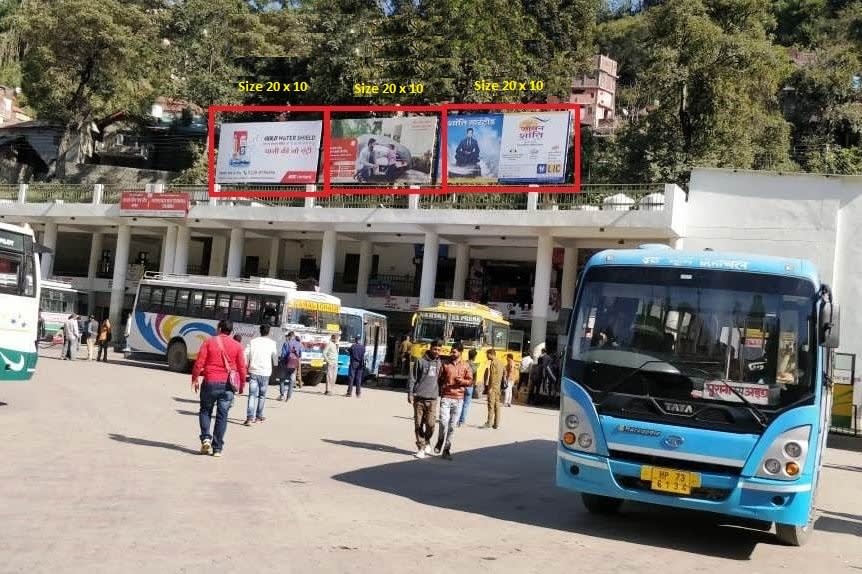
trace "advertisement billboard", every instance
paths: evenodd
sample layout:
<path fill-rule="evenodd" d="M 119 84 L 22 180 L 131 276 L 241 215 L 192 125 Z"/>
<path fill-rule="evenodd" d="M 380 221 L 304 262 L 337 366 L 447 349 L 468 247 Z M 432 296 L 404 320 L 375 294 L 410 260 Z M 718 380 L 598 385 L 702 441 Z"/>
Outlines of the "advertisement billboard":
<path fill-rule="evenodd" d="M 289 121 L 285 122 L 222 123 L 218 149 L 216 184 L 240 183 L 259 183 L 292 184 L 315 183 L 317 178 L 322 121 Z"/>
<path fill-rule="evenodd" d="M 408 117 L 341 119 L 332 120 L 332 138 L 330 146 L 330 171 L 332 183 L 392 184 L 397 182 L 411 184 L 430 184 L 438 120 L 437 116 L 414 116 Z"/>
<path fill-rule="evenodd" d="M 503 122 L 503 114 L 470 114 L 450 116 L 447 122 L 447 158 L 449 183 L 454 184 L 462 183 L 466 184 L 497 183 L 499 178 L 500 156 Z"/>
<path fill-rule="evenodd" d="M 504 113 L 502 132 L 499 183 L 562 183 L 565 179 L 571 124 L 571 112 L 530 113 Z"/>

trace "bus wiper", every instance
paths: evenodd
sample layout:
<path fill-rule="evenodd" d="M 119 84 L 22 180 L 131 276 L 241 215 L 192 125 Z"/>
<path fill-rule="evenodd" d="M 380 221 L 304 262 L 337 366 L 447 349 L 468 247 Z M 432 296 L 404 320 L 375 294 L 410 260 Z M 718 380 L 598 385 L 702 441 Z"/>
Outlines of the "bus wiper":
<path fill-rule="evenodd" d="M 609 394 L 613 392 L 634 376 L 635 374 L 639 373 L 648 365 L 658 363 L 669 364 L 666 360 L 651 359 L 644 362 L 638 367 L 605 389 L 601 391 L 603 396 L 602 400 L 596 406 L 602 406 L 607 399 Z"/>

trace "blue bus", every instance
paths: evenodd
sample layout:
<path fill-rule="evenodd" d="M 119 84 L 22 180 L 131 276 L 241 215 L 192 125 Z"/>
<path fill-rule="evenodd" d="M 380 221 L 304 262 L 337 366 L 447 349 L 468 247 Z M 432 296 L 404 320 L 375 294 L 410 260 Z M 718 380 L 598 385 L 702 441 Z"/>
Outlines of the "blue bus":
<path fill-rule="evenodd" d="M 778 540 L 799 547 L 813 528 L 814 506 L 831 409 L 830 362 L 839 337 L 839 309 L 811 263 L 801 260 L 717 252 L 675 251 L 666 246 L 646 245 L 639 249 L 603 251 L 591 257 L 580 279 L 565 352 L 556 469 L 556 485 L 581 493 L 583 504 L 591 513 L 615 513 L 626 500 L 705 511 L 775 523 Z"/>
<path fill-rule="evenodd" d="M 347 377 L 349 373 L 349 347 L 353 344 L 355 335 L 360 335 L 360 340 L 366 347 L 365 359 L 366 367 L 366 374 L 376 377 L 379 373 L 379 368 L 385 359 L 388 333 L 386 316 L 367 310 L 346 307 L 342 307 L 339 318 L 341 333 L 339 344 L 339 354 L 338 377 Z"/>

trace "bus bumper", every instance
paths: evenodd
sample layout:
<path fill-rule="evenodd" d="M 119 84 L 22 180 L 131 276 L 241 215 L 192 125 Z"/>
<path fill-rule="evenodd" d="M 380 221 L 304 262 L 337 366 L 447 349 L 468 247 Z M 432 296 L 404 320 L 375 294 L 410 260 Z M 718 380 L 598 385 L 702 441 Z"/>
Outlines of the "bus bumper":
<path fill-rule="evenodd" d="M 557 450 L 556 477 L 556 486 L 579 492 L 666 506 L 712 512 L 744 518 L 801 526 L 808 522 L 811 499 L 811 483 L 792 482 L 758 479 L 701 472 L 701 487 L 693 490 L 692 495 L 663 494 L 650 490 L 649 485 L 640 481 L 641 464 L 613 460 L 605 457 L 569 451 L 560 445 Z"/>

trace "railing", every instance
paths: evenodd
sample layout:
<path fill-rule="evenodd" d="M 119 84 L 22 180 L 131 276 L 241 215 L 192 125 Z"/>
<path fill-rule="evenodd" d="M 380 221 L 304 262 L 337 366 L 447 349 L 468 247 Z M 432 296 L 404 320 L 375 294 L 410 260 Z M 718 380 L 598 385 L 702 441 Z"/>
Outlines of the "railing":
<path fill-rule="evenodd" d="M 19 186 L 15 184 L 0 184 L 0 203 L 7 203 L 17 201 L 18 197 L 19 190 Z"/>
<path fill-rule="evenodd" d="M 664 207 L 664 184 L 627 184 L 619 185 L 612 184 L 608 185 L 583 185 L 580 193 L 556 193 L 540 194 L 538 209 L 551 210 L 584 210 L 588 211 L 609 210 L 621 210 L 662 211 Z"/>
<path fill-rule="evenodd" d="M 458 193 L 454 194 L 421 196 L 419 203 L 421 209 L 447 209 L 480 210 L 492 209 L 497 210 L 526 210 L 528 203 L 526 194 L 520 193 Z"/>
<path fill-rule="evenodd" d="M 409 200 L 407 195 L 358 195 L 354 194 L 348 195 L 340 194 L 327 197 L 315 198 L 315 205 L 319 205 L 327 208 L 391 208 L 406 209 L 409 205 Z"/>
<path fill-rule="evenodd" d="M 391 275 L 379 274 L 369 279 L 367 293 L 370 296 L 418 296 L 418 286 L 413 275 Z M 357 278 L 354 276 L 345 280 L 343 273 L 336 273 L 334 280 L 334 291 L 342 293 L 354 293 L 357 288 Z"/>
<path fill-rule="evenodd" d="M 28 185 L 26 195 L 26 199 L 28 203 L 52 203 L 56 202 L 69 203 L 92 203 L 93 197 L 94 187 L 89 185 L 42 183 L 33 183 Z"/>

